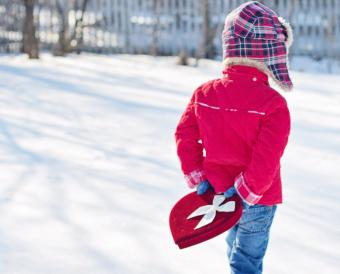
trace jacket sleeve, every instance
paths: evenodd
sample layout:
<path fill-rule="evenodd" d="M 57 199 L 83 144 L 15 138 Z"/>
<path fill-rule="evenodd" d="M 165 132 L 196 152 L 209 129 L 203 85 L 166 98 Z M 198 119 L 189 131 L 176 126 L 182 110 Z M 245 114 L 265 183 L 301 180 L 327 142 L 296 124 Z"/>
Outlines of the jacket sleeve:
<path fill-rule="evenodd" d="M 195 187 L 198 184 L 206 179 L 203 169 L 202 165 L 203 161 L 203 146 L 200 142 L 200 134 L 195 113 L 195 92 L 181 117 L 176 129 L 175 136 L 177 148 L 177 152 L 181 165 L 181 167 L 188 185 L 191 188 Z"/>
<path fill-rule="evenodd" d="M 286 102 L 285 102 L 273 112 L 265 116 L 256 142 L 253 148 L 251 159 L 247 169 L 236 177 L 234 182 L 234 186 L 241 198 L 251 205 L 256 204 L 271 185 L 274 177 L 280 166 L 280 160 L 287 144 L 290 131 L 290 114 Z"/>

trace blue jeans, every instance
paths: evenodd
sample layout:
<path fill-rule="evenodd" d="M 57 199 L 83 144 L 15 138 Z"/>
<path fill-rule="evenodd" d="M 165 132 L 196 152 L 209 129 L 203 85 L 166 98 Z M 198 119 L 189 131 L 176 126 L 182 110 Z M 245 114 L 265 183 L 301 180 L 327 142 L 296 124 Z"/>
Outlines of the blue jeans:
<path fill-rule="evenodd" d="M 248 209 L 243 209 L 243 214 L 239 222 L 230 230 L 226 240 L 228 246 L 227 253 L 231 270 L 231 274 L 261 274 L 263 266 L 263 259 L 267 248 L 269 237 L 270 228 L 274 217 L 277 206 L 254 205 L 249 207 Z"/>

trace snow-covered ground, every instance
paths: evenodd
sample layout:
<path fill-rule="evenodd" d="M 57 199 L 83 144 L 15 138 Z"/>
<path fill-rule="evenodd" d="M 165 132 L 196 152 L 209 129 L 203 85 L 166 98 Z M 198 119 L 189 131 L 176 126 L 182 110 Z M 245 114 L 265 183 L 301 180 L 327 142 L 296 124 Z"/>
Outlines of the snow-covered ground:
<path fill-rule="evenodd" d="M 198 68 L 176 66 L 175 59 L 125 55 L 109 56 L 83 55 L 57 59 L 45 54 L 41 60 L 28 62 L 23 56 L 2 56 L 0 62 L 0 272 L 8 274 L 104 274 L 108 273 L 165 274 L 219 274 L 228 273 L 224 235 L 203 244 L 180 251 L 173 242 L 168 226 L 168 214 L 174 203 L 188 192 L 179 169 L 173 136 L 174 128 L 193 90 L 204 81 L 220 76 L 220 63 L 213 61 L 203 61 Z M 269 250 L 265 259 L 265 273 L 280 274 L 340 273 L 340 75 L 294 72 L 295 92 L 285 94 L 290 106 L 292 118 L 292 135 L 282 163 L 282 172 L 284 187 L 284 204 L 279 207 L 273 227 Z"/>

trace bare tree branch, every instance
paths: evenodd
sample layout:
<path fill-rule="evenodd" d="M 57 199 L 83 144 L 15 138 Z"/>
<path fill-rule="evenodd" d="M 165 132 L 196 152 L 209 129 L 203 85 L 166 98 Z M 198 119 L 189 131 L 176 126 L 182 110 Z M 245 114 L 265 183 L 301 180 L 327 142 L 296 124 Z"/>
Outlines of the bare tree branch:
<path fill-rule="evenodd" d="M 53 55 L 63 56 L 66 54 L 71 52 L 76 49 L 80 50 L 80 46 L 82 42 L 83 36 L 83 28 L 84 28 L 83 24 L 84 16 L 88 2 L 88 0 L 82 0 L 81 9 L 81 16 L 75 20 L 74 26 L 70 26 L 68 20 L 68 14 L 70 10 L 69 1 L 66 6 L 58 0 L 56 0 L 56 9 L 59 15 L 60 20 L 61 24 L 59 35 L 58 43 L 55 47 L 53 51 Z M 78 1 L 74 1 L 73 4 L 72 10 L 76 11 L 80 5 L 78 5 Z"/>

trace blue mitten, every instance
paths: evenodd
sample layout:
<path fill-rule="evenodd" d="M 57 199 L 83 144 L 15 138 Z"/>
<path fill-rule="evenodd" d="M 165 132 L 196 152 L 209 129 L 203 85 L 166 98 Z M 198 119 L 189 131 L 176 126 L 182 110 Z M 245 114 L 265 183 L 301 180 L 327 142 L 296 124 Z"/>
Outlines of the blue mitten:
<path fill-rule="evenodd" d="M 236 193 L 237 193 L 235 188 L 233 187 L 229 188 L 226 192 L 225 190 L 224 195 L 226 198 L 230 198 Z"/>
<path fill-rule="evenodd" d="M 230 198 L 235 194 L 237 194 L 237 192 L 235 188 L 236 187 L 233 187 L 229 188 L 226 192 L 225 190 L 224 195 L 226 198 Z M 249 208 L 249 204 L 247 203 L 241 198 L 243 207 L 244 209 L 248 209 Z"/>
<path fill-rule="evenodd" d="M 200 183 L 199 184 L 197 187 L 197 195 L 202 195 L 210 188 L 212 188 L 208 180 L 206 180 Z"/>

